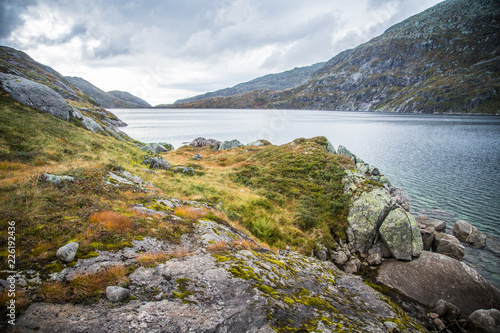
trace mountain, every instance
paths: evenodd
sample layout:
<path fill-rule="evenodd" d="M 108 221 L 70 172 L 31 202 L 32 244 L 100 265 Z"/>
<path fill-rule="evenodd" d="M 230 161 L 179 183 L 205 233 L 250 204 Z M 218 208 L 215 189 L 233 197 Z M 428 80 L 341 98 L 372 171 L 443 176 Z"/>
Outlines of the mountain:
<path fill-rule="evenodd" d="M 126 92 L 116 91 L 110 92 L 108 93 L 100 89 L 89 82 L 83 79 L 78 77 L 74 77 L 66 76 L 65 78 L 75 86 L 96 101 L 101 107 L 106 108 L 148 108 L 152 106 L 141 99 Z"/>
<path fill-rule="evenodd" d="M 262 87 L 257 90 L 229 97 L 218 97 L 174 105 L 174 107 L 245 108 L 313 109 L 336 110 L 406 112 L 498 113 L 500 109 L 500 15 L 500 3 L 495 0 L 448 0 L 387 29 L 383 34 L 353 49 L 344 51 L 331 59 L 306 82 L 297 87 L 277 91 Z"/>
<path fill-rule="evenodd" d="M 176 101 L 175 104 L 180 104 L 209 98 L 231 96 L 250 91 L 262 89 L 277 90 L 281 90 L 295 87 L 305 82 L 313 76 L 326 63 L 322 62 L 310 66 L 302 67 L 275 74 L 269 74 L 235 86 L 231 88 L 227 88 L 181 100 Z"/>

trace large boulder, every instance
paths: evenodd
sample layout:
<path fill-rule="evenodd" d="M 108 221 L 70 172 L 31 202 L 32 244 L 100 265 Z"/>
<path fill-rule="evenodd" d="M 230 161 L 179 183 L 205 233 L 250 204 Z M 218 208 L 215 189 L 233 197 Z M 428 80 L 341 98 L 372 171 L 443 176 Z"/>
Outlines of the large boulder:
<path fill-rule="evenodd" d="M 457 306 L 466 317 L 476 310 L 493 307 L 500 308 L 500 291 L 479 275 L 476 271 L 460 261 L 441 254 L 424 251 L 419 258 L 409 262 L 403 262 L 392 259 L 384 261 L 380 267 L 376 278 L 378 282 L 397 290 L 423 304 L 432 307 L 441 299 Z"/>
<path fill-rule="evenodd" d="M 160 169 L 167 170 L 171 168 L 171 165 L 164 159 L 160 157 L 146 157 L 148 158 L 144 159 L 143 164 L 147 164 L 150 169 Z"/>
<path fill-rule="evenodd" d="M 217 140 L 213 139 L 206 139 L 202 137 L 199 137 L 192 141 L 189 145 L 199 148 L 205 146 L 209 146 L 213 148 L 214 149 L 219 149 L 221 142 Z"/>
<path fill-rule="evenodd" d="M 403 209 L 399 207 L 389 212 L 379 229 L 379 233 L 382 240 L 394 258 L 402 260 L 412 260 L 412 257 L 418 257 L 423 249 L 422 240 L 415 218 Z"/>
<path fill-rule="evenodd" d="M 486 245 L 486 236 L 482 233 L 474 226 L 465 221 L 461 220 L 454 223 L 453 233 L 455 237 L 459 240 L 468 244 L 474 247 L 480 248 L 484 248 Z"/>
<path fill-rule="evenodd" d="M 435 252 L 449 256 L 459 260 L 462 259 L 465 253 L 465 249 L 463 245 L 458 241 L 458 239 L 451 235 L 443 233 L 435 233 L 434 238 L 432 249 Z"/>
<path fill-rule="evenodd" d="M 416 219 L 419 225 L 421 225 L 421 228 L 432 227 L 433 227 L 436 232 L 441 232 L 445 231 L 446 227 L 446 222 L 441 220 L 433 219 L 430 218 L 424 215 L 418 215 Z"/>
<path fill-rule="evenodd" d="M 235 139 L 230 141 L 225 141 L 220 145 L 219 150 L 227 150 L 238 147 L 242 146 L 242 143 Z"/>
<path fill-rule="evenodd" d="M 148 144 L 140 148 L 142 151 L 146 151 L 150 152 L 154 154 L 159 154 L 163 152 L 167 152 L 171 150 L 172 150 L 172 146 L 168 144 L 162 143 L 148 143 Z"/>
<path fill-rule="evenodd" d="M 411 205 L 409 197 L 404 191 L 403 189 L 395 187 L 389 187 L 389 192 L 391 196 L 395 201 L 395 202 L 408 212 L 411 210 Z"/>
<path fill-rule="evenodd" d="M 70 111 L 68 104 L 56 91 L 42 84 L 14 75 L 0 73 L 0 86 L 5 91 L 13 98 L 19 102 L 55 116 L 66 121 L 69 121 Z"/>

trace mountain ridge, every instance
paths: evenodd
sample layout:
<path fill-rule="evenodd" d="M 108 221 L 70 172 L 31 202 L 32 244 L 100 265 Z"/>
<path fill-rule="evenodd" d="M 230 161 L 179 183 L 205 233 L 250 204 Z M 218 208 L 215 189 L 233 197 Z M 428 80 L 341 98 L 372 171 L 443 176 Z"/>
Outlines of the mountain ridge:
<path fill-rule="evenodd" d="M 343 51 L 331 59 L 310 79 L 300 86 L 283 90 L 260 89 L 230 97 L 219 97 L 175 105 L 172 107 L 213 108 L 263 108 L 403 112 L 431 113 L 435 112 L 468 113 L 498 113 L 500 109 L 500 81 L 498 73 L 500 68 L 500 24 L 496 19 L 500 14 L 500 5 L 494 0 L 470 1 L 448 0 L 390 27 L 381 35 L 352 49 Z"/>

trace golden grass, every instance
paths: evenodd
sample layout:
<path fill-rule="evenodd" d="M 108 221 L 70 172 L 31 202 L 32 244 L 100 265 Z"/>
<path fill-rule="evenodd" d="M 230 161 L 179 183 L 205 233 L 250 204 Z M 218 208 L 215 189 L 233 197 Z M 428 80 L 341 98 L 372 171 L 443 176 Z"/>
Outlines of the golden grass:
<path fill-rule="evenodd" d="M 193 207 L 191 206 L 179 206 L 181 207 L 176 207 L 174 210 L 174 214 L 179 217 L 189 219 L 198 219 L 202 218 L 207 215 L 208 211 L 207 209 Z"/>
<path fill-rule="evenodd" d="M 179 246 L 170 253 L 170 254 L 173 258 L 177 258 L 177 259 L 193 255 L 193 253 L 188 250 L 185 246 Z"/>
<path fill-rule="evenodd" d="M 46 282 L 41 285 L 39 289 L 39 293 L 43 301 L 49 303 L 61 303 L 68 302 L 71 298 L 71 294 L 70 285 L 66 283 L 60 282 Z"/>
<path fill-rule="evenodd" d="M 219 240 L 214 244 L 210 244 L 207 248 L 208 251 L 213 252 L 220 252 L 225 251 L 228 245 L 225 241 L 221 240 Z"/>
<path fill-rule="evenodd" d="M 100 224 L 109 230 L 114 230 L 122 232 L 129 230 L 132 226 L 133 223 L 131 219 L 117 212 L 113 211 L 106 211 L 102 212 L 92 213 L 89 218 L 89 222 L 96 224 Z"/>
<path fill-rule="evenodd" d="M 236 240 L 231 243 L 231 246 L 235 249 L 239 250 L 243 249 L 248 250 L 252 250 L 260 247 L 259 246 L 256 242 L 246 239 L 239 239 L 241 240 Z"/>
<path fill-rule="evenodd" d="M 152 267 L 157 265 L 157 264 L 166 262 L 170 257 L 171 256 L 166 253 L 162 252 L 145 252 L 147 253 L 142 253 L 137 256 L 136 260 L 140 266 L 147 267 Z"/>

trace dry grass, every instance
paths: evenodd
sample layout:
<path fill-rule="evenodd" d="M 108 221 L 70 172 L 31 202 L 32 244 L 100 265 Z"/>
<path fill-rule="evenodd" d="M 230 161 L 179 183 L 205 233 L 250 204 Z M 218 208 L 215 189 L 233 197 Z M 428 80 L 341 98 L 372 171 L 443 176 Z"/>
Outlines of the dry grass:
<path fill-rule="evenodd" d="M 145 253 L 139 254 L 136 258 L 136 260 L 139 264 L 140 266 L 147 267 L 153 267 L 160 263 L 163 263 L 167 261 L 170 257 L 171 256 L 163 252 L 147 252 Z"/>
<path fill-rule="evenodd" d="M 174 214 L 179 217 L 189 219 L 198 219 L 202 218 L 207 215 L 208 211 L 206 209 L 191 207 L 193 206 L 179 206 L 181 207 L 176 207 L 174 210 Z"/>
<path fill-rule="evenodd" d="M 213 252 L 220 252 L 225 251 L 228 245 L 225 241 L 221 240 L 219 240 L 214 244 L 210 244 L 207 248 L 208 251 Z"/>
<path fill-rule="evenodd" d="M 247 239 L 239 239 L 241 240 L 236 240 L 231 243 L 231 245 L 234 249 L 239 250 L 245 249 L 246 250 L 252 250 L 260 247 L 257 243 L 251 240 Z"/>
<path fill-rule="evenodd" d="M 113 211 L 105 211 L 103 212 L 99 212 L 91 214 L 89 218 L 89 222 L 102 225 L 109 230 L 114 230 L 122 232 L 129 230 L 132 226 L 133 223 L 131 219 L 117 212 Z"/>
<path fill-rule="evenodd" d="M 169 254 L 174 258 L 178 258 L 177 259 L 193 255 L 193 253 L 188 250 L 185 246 L 179 246 Z"/>
<path fill-rule="evenodd" d="M 68 302 L 71 298 L 71 292 L 70 287 L 67 283 L 59 282 L 47 282 L 42 284 L 39 290 L 40 295 L 44 302 L 53 303 L 61 303 Z"/>

